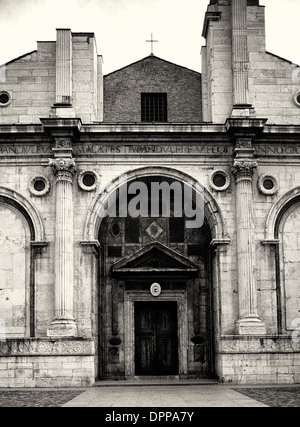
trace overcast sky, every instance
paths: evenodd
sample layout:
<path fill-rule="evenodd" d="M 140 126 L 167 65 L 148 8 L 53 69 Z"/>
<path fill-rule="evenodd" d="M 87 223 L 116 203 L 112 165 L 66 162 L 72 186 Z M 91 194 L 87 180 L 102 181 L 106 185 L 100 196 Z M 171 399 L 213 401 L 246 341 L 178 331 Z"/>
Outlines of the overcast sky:
<path fill-rule="evenodd" d="M 150 43 L 146 43 L 153 33 L 154 39 L 160 41 L 154 44 L 154 54 L 162 58 L 201 72 L 200 50 L 205 40 L 201 37 L 204 16 L 209 0 L 0 0 L 0 65 L 35 49 L 37 41 L 51 41 L 56 39 L 56 28 L 70 28 L 75 32 L 95 32 L 99 54 L 104 56 L 104 73 L 106 74 L 147 56 L 151 53 Z M 300 0 L 260 0 L 260 5 L 266 5 L 267 50 L 300 65 L 299 27 Z"/>

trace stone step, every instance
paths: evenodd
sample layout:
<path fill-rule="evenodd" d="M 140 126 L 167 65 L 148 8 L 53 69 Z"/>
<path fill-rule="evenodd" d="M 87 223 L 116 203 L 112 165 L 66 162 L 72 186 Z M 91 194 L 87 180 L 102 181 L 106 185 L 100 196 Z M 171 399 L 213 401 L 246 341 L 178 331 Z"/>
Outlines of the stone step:
<path fill-rule="evenodd" d="M 194 386 L 217 385 L 221 383 L 215 379 L 179 379 L 179 377 L 134 377 L 133 379 L 127 380 L 103 381 L 96 381 L 92 387 L 132 387 L 167 386 Z"/>

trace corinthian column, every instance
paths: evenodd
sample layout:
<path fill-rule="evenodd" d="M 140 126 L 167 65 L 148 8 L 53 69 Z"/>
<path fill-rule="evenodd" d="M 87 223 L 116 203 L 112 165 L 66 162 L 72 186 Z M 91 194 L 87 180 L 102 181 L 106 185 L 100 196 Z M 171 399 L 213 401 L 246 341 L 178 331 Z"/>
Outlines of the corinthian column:
<path fill-rule="evenodd" d="M 77 329 L 73 311 L 73 187 L 73 179 L 76 168 L 71 149 L 55 148 L 54 151 L 55 158 L 50 160 L 50 164 L 56 177 L 56 218 L 55 241 L 55 317 L 52 322 L 51 328 L 48 331 L 48 336 L 77 336 Z"/>
<path fill-rule="evenodd" d="M 257 307 L 257 291 L 254 271 L 255 261 L 254 232 L 253 209 L 253 199 L 252 186 L 253 172 L 257 165 L 253 160 L 253 149 L 237 149 L 237 156 L 233 166 L 233 172 L 236 182 L 236 216 L 237 238 L 237 258 L 238 280 L 239 302 L 239 319 L 236 324 L 237 328 L 237 333 L 241 335 L 266 335 L 266 328 L 259 318 Z M 250 155 L 248 157 L 239 158 L 239 152 Z"/>

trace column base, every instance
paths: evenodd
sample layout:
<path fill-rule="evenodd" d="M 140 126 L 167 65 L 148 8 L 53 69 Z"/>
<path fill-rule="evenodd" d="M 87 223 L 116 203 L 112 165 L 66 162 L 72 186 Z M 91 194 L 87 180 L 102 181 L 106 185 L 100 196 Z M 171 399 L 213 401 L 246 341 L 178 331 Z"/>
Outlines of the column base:
<path fill-rule="evenodd" d="M 71 104 L 55 104 L 51 109 L 50 116 L 54 118 L 58 117 L 59 118 L 75 118 L 76 116 L 75 111 Z"/>
<path fill-rule="evenodd" d="M 239 118 L 244 117 L 242 118 L 253 117 L 255 113 L 255 111 L 251 104 L 241 104 L 239 105 L 234 105 L 232 110 L 231 117 L 234 118 Z"/>
<path fill-rule="evenodd" d="M 47 331 L 47 336 L 50 337 L 58 337 L 56 338 L 65 337 L 76 337 L 78 334 L 77 330 L 77 326 L 75 320 L 69 319 L 54 319 L 52 323 L 50 328 Z"/>
<path fill-rule="evenodd" d="M 266 335 L 267 331 L 266 326 L 260 319 L 256 318 L 245 318 L 236 322 L 236 333 L 239 335 Z"/>

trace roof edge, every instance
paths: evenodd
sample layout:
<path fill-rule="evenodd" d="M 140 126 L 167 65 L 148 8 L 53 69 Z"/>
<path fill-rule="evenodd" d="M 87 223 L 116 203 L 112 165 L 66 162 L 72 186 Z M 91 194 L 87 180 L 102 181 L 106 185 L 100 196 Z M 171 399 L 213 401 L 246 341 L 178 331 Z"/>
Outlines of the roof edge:
<path fill-rule="evenodd" d="M 292 65 L 296 65 L 298 68 L 300 65 L 296 64 L 293 62 L 289 60 L 278 55 L 268 51 L 266 51 L 267 54 L 277 58 Z"/>
<path fill-rule="evenodd" d="M 154 58 L 169 64 L 182 68 L 197 74 L 201 76 L 201 73 L 197 71 L 191 69 L 187 67 L 179 65 L 175 63 L 164 59 L 157 56 L 153 54 L 151 54 L 141 59 L 127 65 L 109 73 L 104 75 L 104 77 L 106 77 L 118 72 L 126 69 L 143 61 L 150 58 Z"/>
<path fill-rule="evenodd" d="M 22 55 L 7 62 L 3 64 L 0 64 L 0 67 L 2 67 L 19 60 L 25 57 L 37 52 L 37 49 L 36 49 L 32 51 Z"/>

